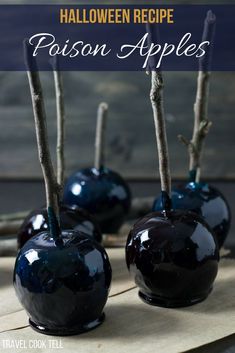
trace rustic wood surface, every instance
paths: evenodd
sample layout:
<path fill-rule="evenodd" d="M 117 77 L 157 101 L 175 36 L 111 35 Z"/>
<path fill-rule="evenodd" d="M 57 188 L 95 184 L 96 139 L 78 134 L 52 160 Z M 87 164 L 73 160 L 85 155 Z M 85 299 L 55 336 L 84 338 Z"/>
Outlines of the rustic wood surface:
<path fill-rule="evenodd" d="M 0 214 L 5 214 L 14 212 L 18 212 L 40 208 L 41 206 L 45 204 L 45 195 L 43 183 L 42 181 L 28 182 L 6 181 L 0 181 L 0 193 L 1 197 L 0 208 Z M 160 194 L 160 182 L 132 182 L 129 183 L 131 188 L 132 194 L 135 200 L 132 206 L 132 210 L 128 218 L 133 220 L 135 218 L 141 217 L 151 209 L 151 200 Z M 235 182 L 231 182 L 227 183 L 223 182 L 212 182 L 212 184 L 222 192 L 228 201 L 233 215 L 235 214 L 235 201 L 234 197 L 235 193 Z M 225 246 L 235 246 L 235 218 L 232 216 L 232 221 L 231 230 L 227 239 Z M 138 198 L 144 200 L 142 212 L 139 207 Z M 179 184 L 179 182 L 174 181 L 173 186 Z M 0 242 L 0 253 L 3 246 Z M 140 210 L 139 214 L 136 210 Z"/>
<path fill-rule="evenodd" d="M 149 306 L 141 302 L 133 282 L 130 278 L 125 265 L 124 254 L 124 248 L 119 249 L 108 249 L 113 269 L 113 284 L 105 311 L 107 317 L 105 323 L 95 330 L 82 335 L 62 338 L 63 352 L 97 352 L 100 348 L 104 352 L 119 352 L 123 350 L 127 353 L 137 352 L 144 353 L 152 351 L 153 347 L 156 352 L 177 353 L 209 343 L 235 333 L 235 299 L 234 260 L 225 258 L 221 260 L 219 273 L 212 293 L 206 301 L 188 308 L 178 309 L 167 309 Z M 0 258 L 0 303 L 0 345 L 3 339 L 24 339 L 27 345 L 29 339 L 49 341 L 52 337 L 44 336 L 33 331 L 28 325 L 27 315 L 21 307 L 15 295 L 12 285 L 12 273 L 14 262 L 14 257 Z M 11 353 L 26 351 L 24 349 L 11 349 Z M 35 352 L 46 353 L 47 349 L 35 350 Z"/>
<path fill-rule="evenodd" d="M 67 174 L 93 163 L 97 103 L 103 100 L 108 101 L 110 110 L 107 128 L 107 166 L 117 170 L 121 170 L 123 175 L 157 175 L 158 164 L 156 156 L 156 146 L 151 108 L 148 101 L 149 83 L 144 73 L 98 72 L 65 72 L 64 81 L 67 118 L 65 154 L 66 158 Z M 1 118 L 0 141 L 0 163 L 1 167 L 0 176 L 41 176 L 41 172 L 37 157 L 37 153 L 32 111 L 27 83 L 26 73 L 7 73 L 0 72 L 0 80 L 2 89 L 0 97 L 0 112 Z M 235 176 L 235 165 L 230 151 L 235 147 L 234 136 L 235 132 L 234 113 L 235 73 L 213 73 L 211 80 L 211 92 L 209 102 L 209 119 L 214 122 L 207 140 L 202 165 L 202 176 Z M 173 176 L 187 176 L 188 162 L 187 150 L 177 139 L 177 134 L 182 134 L 186 137 L 191 138 L 193 123 L 193 105 L 196 87 L 196 73 L 165 73 L 165 105 L 171 167 Z M 46 98 L 46 105 L 49 133 L 54 162 L 56 158 L 56 108 L 53 83 L 53 74 L 49 72 L 41 75 Z"/>

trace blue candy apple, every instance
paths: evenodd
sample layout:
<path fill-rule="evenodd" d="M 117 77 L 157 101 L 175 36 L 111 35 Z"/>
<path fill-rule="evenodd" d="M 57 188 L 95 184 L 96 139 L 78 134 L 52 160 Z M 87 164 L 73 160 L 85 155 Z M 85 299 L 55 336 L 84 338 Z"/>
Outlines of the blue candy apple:
<path fill-rule="evenodd" d="M 139 289 L 139 297 L 148 304 L 166 307 L 178 307 L 187 306 L 198 303 L 207 297 L 211 290 L 217 273 L 219 256 L 217 243 L 211 230 L 207 224 L 198 215 L 186 210 L 169 210 L 154 212 L 145 216 L 134 225 L 128 237 L 126 247 L 126 260 L 128 268 Z"/>
<path fill-rule="evenodd" d="M 69 207 L 65 205 L 60 205 L 60 225 L 63 230 L 71 229 L 83 232 L 83 233 L 99 242 L 103 241 L 102 240 L 102 235 L 99 227 L 96 221 L 84 210 L 77 207 Z M 38 234 L 44 231 L 49 229 L 48 221 L 48 217 L 46 207 L 31 211 L 23 222 L 19 230 L 17 235 L 18 247 L 21 248 L 29 239 Z"/>
<path fill-rule="evenodd" d="M 194 212 L 203 217 L 215 234 L 216 235 L 219 247 L 222 247 L 228 234 L 230 228 L 231 220 L 231 214 L 230 209 L 228 203 L 225 198 L 219 190 L 209 184 L 201 182 L 190 182 L 183 185 L 179 186 L 173 189 L 171 194 L 172 200 L 172 204 L 173 208 L 178 209 L 190 210 Z M 161 196 L 154 201 L 153 211 L 157 211 L 162 210 L 162 205 Z"/>
<path fill-rule="evenodd" d="M 88 211 L 97 221 L 103 233 L 116 233 L 124 221 L 131 205 L 131 193 L 128 185 L 119 174 L 107 168 L 102 168 L 98 169 L 94 168 L 87 168 L 77 172 L 70 177 L 65 185 L 63 201 L 65 204 L 78 206 Z"/>
<path fill-rule="evenodd" d="M 45 231 L 30 239 L 23 247 L 20 251 L 15 262 L 14 277 L 14 285 L 17 296 L 22 305 L 25 309 L 29 317 L 29 324 L 37 331 L 45 334 L 54 335 L 67 335 L 78 334 L 92 329 L 101 324 L 104 319 L 103 309 L 107 300 L 111 281 L 111 268 L 108 257 L 102 246 L 98 244 L 95 240 L 80 232 L 72 231 L 62 231 L 57 240 L 54 240 L 49 231 Z"/>

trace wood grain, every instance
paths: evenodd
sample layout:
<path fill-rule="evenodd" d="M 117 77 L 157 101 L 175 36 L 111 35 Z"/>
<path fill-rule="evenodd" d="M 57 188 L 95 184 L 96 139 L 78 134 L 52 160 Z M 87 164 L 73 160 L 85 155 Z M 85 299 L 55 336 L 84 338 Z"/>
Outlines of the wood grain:
<path fill-rule="evenodd" d="M 145 73 L 99 72 L 91 73 L 87 72 L 75 73 L 65 72 L 64 77 L 65 102 L 67 109 L 67 127 L 65 151 L 67 174 L 89 165 L 93 165 L 96 118 L 97 105 L 104 99 L 109 103 L 110 111 L 110 119 L 107 128 L 107 149 L 106 158 L 108 167 L 121 172 L 125 175 L 142 176 L 147 175 L 158 176 L 156 154 L 156 146 L 151 108 L 148 101 L 149 89 L 149 80 L 145 78 Z M 0 78 L 3 89 L 1 94 L 0 101 L 1 127 L 0 132 L 0 163 L 1 167 L 0 176 L 26 176 L 37 177 L 41 176 L 41 172 L 37 157 L 36 143 L 30 99 L 28 93 L 27 78 L 24 73 L 11 73 L 1 72 Z M 235 147 L 234 136 L 235 132 L 234 111 L 235 73 L 213 73 L 211 84 L 211 90 L 209 104 L 209 116 L 214 126 L 208 137 L 204 154 L 201 175 L 206 176 L 219 176 L 228 177 L 235 176 L 235 165 L 230 151 Z M 177 135 L 191 136 L 193 125 L 193 108 L 196 86 L 196 73 L 169 73 L 164 73 L 165 81 L 165 104 L 166 120 L 172 176 L 186 176 L 188 172 L 188 158 L 186 149 L 177 141 Z M 53 74 L 44 72 L 41 76 L 46 101 L 49 135 L 54 163 L 56 160 L 56 112 L 53 81 Z"/>
<path fill-rule="evenodd" d="M 127 353 L 132 353 L 136 352 L 145 353 L 153 351 L 160 352 L 177 353 L 201 346 L 232 334 L 235 332 L 235 302 L 234 259 L 223 259 L 220 264 L 220 270 L 212 293 L 207 300 L 194 306 L 180 309 L 167 309 L 145 305 L 138 297 L 138 289 L 132 288 L 133 283 L 129 276 L 125 267 L 124 254 L 124 249 L 112 249 L 109 253 L 114 273 L 112 290 L 105 310 L 106 318 L 105 323 L 95 330 L 79 336 L 65 337 L 61 338 L 64 353 L 72 353 L 79 352 L 88 353 L 97 351 L 118 353 L 123 350 Z M 27 315 L 18 302 L 13 289 L 11 275 L 14 258 L 0 259 L 0 276 L 1 280 L 0 295 L 1 306 L 0 311 L 0 345 L 3 339 L 24 339 L 27 345 L 30 340 L 44 340 L 48 344 L 49 337 L 34 332 L 28 325 Z M 48 353 L 47 349 L 35 350 L 35 353 Z M 26 350 L 11 349 L 11 353 L 20 353 Z"/>

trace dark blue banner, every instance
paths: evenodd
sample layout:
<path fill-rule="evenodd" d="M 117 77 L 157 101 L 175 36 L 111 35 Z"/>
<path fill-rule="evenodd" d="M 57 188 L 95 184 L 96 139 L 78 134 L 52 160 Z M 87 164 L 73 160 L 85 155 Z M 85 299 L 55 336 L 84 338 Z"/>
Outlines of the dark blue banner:
<path fill-rule="evenodd" d="M 211 56 L 209 69 L 219 71 L 235 71 L 235 5 L 174 5 L 170 6 L 138 5 L 88 5 L 71 6 L 61 5 L 0 5 L 0 45 L 1 49 L 0 62 L 0 70 L 25 70 L 23 50 L 23 42 L 25 38 L 29 41 L 32 51 L 32 55 L 37 61 L 38 69 L 43 70 L 51 70 L 51 59 L 56 56 L 59 60 L 60 70 L 119 71 L 135 71 L 148 69 L 150 60 L 154 63 L 155 67 L 170 71 L 191 71 L 198 70 L 199 60 L 202 64 L 204 58 Z M 216 17 L 213 35 L 203 36 L 204 21 L 210 9 Z M 152 37 L 146 29 L 146 23 L 151 23 Z"/>

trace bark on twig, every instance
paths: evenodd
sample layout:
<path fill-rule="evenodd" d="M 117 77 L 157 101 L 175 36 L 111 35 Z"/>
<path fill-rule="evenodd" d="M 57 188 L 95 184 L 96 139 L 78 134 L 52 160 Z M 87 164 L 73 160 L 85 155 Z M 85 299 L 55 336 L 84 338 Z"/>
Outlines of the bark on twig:
<path fill-rule="evenodd" d="M 190 173 L 194 172 L 193 174 L 195 178 L 193 181 L 199 182 L 200 178 L 201 158 L 203 146 L 205 138 L 209 131 L 210 127 L 212 123 L 208 119 L 208 105 L 209 89 L 210 71 L 213 42 L 215 32 L 216 18 L 212 11 L 208 11 L 204 24 L 204 28 L 203 32 L 202 41 L 210 41 L 210 46 L 205 55 L 200 59 L 199 64 L 199 69 L 197 81 L 197 87 L 196 98 L 194 106 L 194 126 L 192 139 L 188 145 L 189 159 L 190 159 L 189 166 Z M 180 139 L 184 144 L 186 139 L 181 137 Z"/>
<path fill-rule="evenodd" d="M 153 56 L 149 58 L 148 65 L 148 69 L 147 73 L 151 72 L 151 84 L 150 99 L 152 107 L 154 119 L 156 136 L 158 150 L 159 168 L 160 179 L 161 183 L 162 197 L 162 201 L 163 209 L 167 210 L 171 208 L 171 181 L 169 161 L 167 138 L 166 133 L 164 112 L 163 101 L 163 80 L 161 71 L 160 67 L 156 72 L 157 60 L 157 56 Z M 150 46 L 152 42 L 156 42 L 160 43 L 158 27 L 151 24 L 147 24 L 146 28 L 148 33 L 148 46 Z"/>
<path fill-rule="evenodd" d="M 61 191 L 63 190 L 64 179 L 65 163 L 64 151 L 65 129 L 65 114 L 64 97 L 63 82 L 61 73 L 59 70 L 59 66 L 55 55 L 53 62 L 52 60 L 52 64 L 54 79 L 56 98 L 57 123 L 57 182 L 60 187 Z"/>
<path fill-rule="evenodd" d="M 95 156 L 94 165 L 97 170 L 98 170 L 103 167 L 104 167 L 105 161 L 105 137 L 106 123 L 108 112 L 108 105 L 105 103 L 100 103 L 99 108 L 98 106 L 97 121 L 96 133 L 95 146 Z"/>
<path fill-rule="evenodd" d="M 46 195 L 47 206 L 48 212 L 49 217 L 55 215 L 57 222 L 50 224 L 50 230 L 53 236 L 57 238 L 59 230 L 57 224 L 59 219 L 58 194 L 59 188 L 56 179 L 50 155 L 48 140 L 46 121 L 46 116 L 43 97 L 41 84 L 40 80 L 39 73 L 36 66 L 36 61 L 32 55 L 32 50 L 30 44 L 25 39 L 24 44 L 24 48 L 25 60 L 31 95 L 34 116 L 37 141 L 39 158 L 44 178 L 45 183 Z"/>
<path fill-rule="evenodd" d="M 152 79 L 152 83 L 150 95 L 150 98 L 152 106 L 155 125 L 156 136 L 158 149 L 159 165 L 160 178 L 161 182 L 161 187 L 162 191 L 166 192 L 170 198 L 171 192 L 171 182 L 169 161 L 167 140 L 165 124 L 163 102 L 163 81 L 161 72 L 153 71 L 151 73 Z"/>

